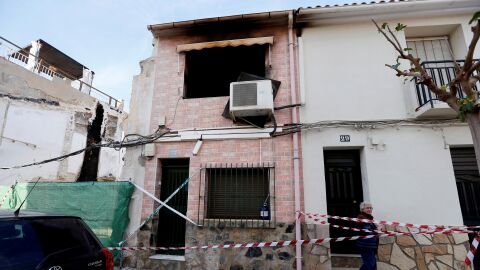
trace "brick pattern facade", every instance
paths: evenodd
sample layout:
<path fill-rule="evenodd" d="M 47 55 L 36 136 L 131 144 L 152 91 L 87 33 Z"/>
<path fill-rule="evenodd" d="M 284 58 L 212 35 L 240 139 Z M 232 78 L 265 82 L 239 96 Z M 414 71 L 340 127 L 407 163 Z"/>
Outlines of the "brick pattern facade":
<path fill-rule="evenodd" d="M 218 36 L 198 35 L 181 35 L 158 38 L 155 54 L 156 69 L 155 80 L 155 87 L 152 104 L 151 130 L 155 130 L 161 118 L 165 116 L 167 127 L 173 130 L 190 129 L 196 128 L 233 127 L 237 125 L 221 116 L 229 97 L 222 97 L 187 99 L 182 99 L 184 79 L 185 54 L 176 52 L 176 45 L 223 39 L 232 39 L 269 36 L 274 36 L 274 43 L 271 47 L 270 54 L 271 68 L 267 68 L 267 77 L 281 81 L 281 86 L 275 100 L 275 106 L 291 104 L 290 97 L 288 36 L 288 29 L 285 25 L 232 33 L 214 34 Z M 146 162 L 145 187 L 148 191 L 158 195 L 160 181 L 159 158 L 190 158 L 190 175 L 195 174 L 200 168 L 202 164 L 239 163 L 275 163 L 276 187 L 276 218 L 278 222 L 292 222 L 294 218 L 294 192 L 292 150 L 292 135 L 288 135 L 273 138 L 234 140 L 205 140 L 198 156 L 193 156 L 191 152 L 196 142 L 166 142 L 156 144 L 156 157 Z M 188 205 L 187 216 L 195 220 L 198 216 L 199 176 L 192 178 L 189 184 Z M 282 110 L 274 113 L 278 124 L 292 123 L 290 110 Z M 142 212 L 143 218 L 149 215 L 154 209 L 153 201 L 149 197 L 144 197 Z"/>

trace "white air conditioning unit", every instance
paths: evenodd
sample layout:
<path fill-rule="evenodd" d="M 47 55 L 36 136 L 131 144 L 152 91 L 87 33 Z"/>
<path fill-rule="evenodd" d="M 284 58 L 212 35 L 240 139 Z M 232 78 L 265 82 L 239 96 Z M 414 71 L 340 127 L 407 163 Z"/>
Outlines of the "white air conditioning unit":
<path fill-rule="evenodd" d="M 257 80 L 253 81 L 232 82 L 230 85 L 230 113 L 234 119 L 236 117 L 255 116 L 269 116 L 273 114 L 274 107 L 273 104 L 273 93 L 272 82 L 269 80 Z"/>

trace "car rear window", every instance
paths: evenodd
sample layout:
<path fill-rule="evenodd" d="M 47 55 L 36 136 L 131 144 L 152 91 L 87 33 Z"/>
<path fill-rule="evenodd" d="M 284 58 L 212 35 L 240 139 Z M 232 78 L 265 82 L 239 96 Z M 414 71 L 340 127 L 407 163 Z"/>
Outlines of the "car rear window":
<path fill-rule="evenodd" d="M 40 219 L 0 220 L 0 269 L 33 269 L 38 264 L 48 257 L 65 255 L 71 252 L 82 253 L 96 251 L 100 250 L 100 245 L 86 228 L 82 221 L 76 218 L 43 218 Z"/>

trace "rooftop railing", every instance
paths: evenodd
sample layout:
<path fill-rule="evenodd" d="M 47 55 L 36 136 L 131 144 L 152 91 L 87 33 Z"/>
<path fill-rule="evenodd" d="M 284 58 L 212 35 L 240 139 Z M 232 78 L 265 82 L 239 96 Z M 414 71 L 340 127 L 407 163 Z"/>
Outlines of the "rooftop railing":
<path fill-rule="evenodd" d="M 24 52 L 22 48 L 8 40 L 0 36 L 0 58 L 3 58 L 11 62 L 26 68 L 39 75 L 47 79 L 52 80 L 54 78 L 58 78 L 67 81 L 73 88 L 78 90 L 108 104 L 114 108 L 119 109 L 121 102 L 115 98 L 79 79 L 74 78 L 67 73 L 58 68 L 50 68 L 50 65 L 44 60 L 28 52 Z M 30 63 L 35 63 L 31 66 L 29 66 L 29 59 L 31 60 Z"/>

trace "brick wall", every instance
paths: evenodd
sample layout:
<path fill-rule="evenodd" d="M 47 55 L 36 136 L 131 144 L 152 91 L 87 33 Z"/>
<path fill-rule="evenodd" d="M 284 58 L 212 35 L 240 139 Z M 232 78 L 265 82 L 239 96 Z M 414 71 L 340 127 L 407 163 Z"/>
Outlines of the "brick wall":
<path fill-rule="evenodd" d="M 274 43 L 271 47 L 271 68 L 267 69 L 267 77 L 281 81 L 281 86 L 275 100 L 275 106 L 291 104 L 290 95 L 288 37 L 287 25 L 258 28 L 253 30 L 224 33 L 218 33 L 214 35 L 179 35 L 159 38 L 156 44 L 155 59 L 156 63 L 155 86 L 152 103 L 151 131 L 155 130 L 161 117 L 165 116 L 167 125 L 172 130 L 199 128 L 226 127 L 237 126 L 233 122 L 221 116 L 229 97 L 221 97 L 190 99 L 182 99 L 184 79 L 183 73 L 185 57 L 183 53 L 177 54 L 176 45 L 217 40 L 270 36 L 274 36 Z M 166 142 L 156 144 L 156 156 L 146 162 L 145 187 L 148 191 L 158 194 L 158 186 L 160 178 L 158 174 L 159 158 L 190 158 L 190 176 L 200 169 L 201 164 L 236 163 L 275 163 L 276 187 L 276 217 L 278 222 L 292 222 L 294 218 L 294 194 L 292 148 L 292 136 L 288 135 L 274 138 L 233 140 L 205 140 L 198 156 L 192 156 L 191 152 L 196 142 Z M 198 217 L 198 193 L 199 177 L 194 177 L 189 184 L 188 205 L 187 215 L 194 220 Z M 290 109 L 275 112 L 277 124 L 292 123 Z M 142 210 L 142 217 L 148 216 L 153 210 L 153 201 L 149 198 L 144 198 Z"/>

